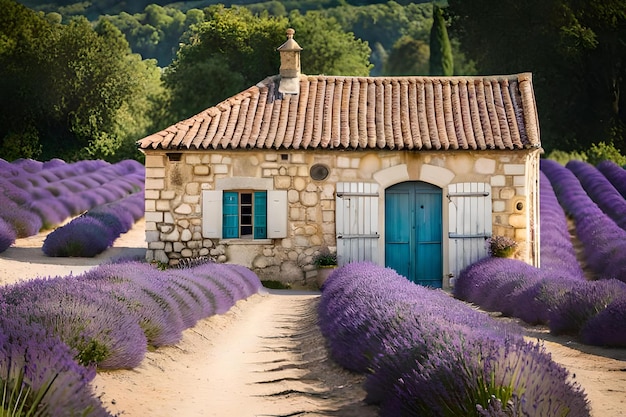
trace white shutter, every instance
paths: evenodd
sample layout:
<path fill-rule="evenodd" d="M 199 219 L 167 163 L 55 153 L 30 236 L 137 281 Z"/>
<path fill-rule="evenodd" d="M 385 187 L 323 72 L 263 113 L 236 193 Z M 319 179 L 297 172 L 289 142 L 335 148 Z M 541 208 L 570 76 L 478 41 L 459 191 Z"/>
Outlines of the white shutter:
<path fill-rule="evenodd" d="M 202 234 L 204 238 L 215 238 L 219 239 L 222 238 L 222 219 L 223 211 L 222 207 L 223 201 L 223 192 L 220 190 L 202 190 Z"/>
<path fill-rule="evenodd" d="M 491 188 L 489 184 L 483 183 L 458 183 L 448 185 L 449 215 L 449 267 L 452 278 L 456 278 L 462 269 L 487 255 L 485 240 L 492 236 L 492 211 Z"/>
<path fill-rule="evenodd" d="M 338 183 L 336 190 L 336 232 L 338 261 L 340 266 L 351 262 L 364 261 L 378 262 L 378 241 L 379 237 L 378 228 L 378 183 L 361 183 L 352 182 L 348 183 Z"/>
<path fill-rule="evenodd" d="M 287 223 L 288 213 L 287 190 L 267 190 L 267 238 L 283 238 L 287 237 Z"/>

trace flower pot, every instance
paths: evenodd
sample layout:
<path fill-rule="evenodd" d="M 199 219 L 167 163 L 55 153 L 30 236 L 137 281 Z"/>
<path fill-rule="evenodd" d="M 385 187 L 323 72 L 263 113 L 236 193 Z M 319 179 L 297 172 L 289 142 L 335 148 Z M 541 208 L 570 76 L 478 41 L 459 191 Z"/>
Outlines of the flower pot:
<path fill-rule="evenodd" d="M 336 264 L 332 266 L 322 266 L 318 267 L 316 281 L 319 288 L 321 288 L 326 280 L 330 275 L 337 268 Z"/>

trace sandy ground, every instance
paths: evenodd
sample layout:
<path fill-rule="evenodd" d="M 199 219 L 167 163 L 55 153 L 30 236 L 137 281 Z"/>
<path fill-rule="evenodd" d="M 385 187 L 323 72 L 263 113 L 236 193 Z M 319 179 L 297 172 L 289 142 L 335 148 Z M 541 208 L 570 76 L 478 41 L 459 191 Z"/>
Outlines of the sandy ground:
<path fill-rule="evenodd" d="M 95 391 L 110 412 L 124 416 L 179 417 L 212 416 L 246 417 L 259 416 L 325 416 L 368 417 L 377 415 L 377 408 L 364 404 L 363 378 L 341 369 L 330 360 L 316 323 L 315 311 L 320 293 L 300 291 L 267 291 L 241 301 L 226 314 L 210 317 L 184 332 L 183 340 L 176 346 L 162 348 L 148 353 L 140 366 L 131 370 L 99 372 L 94 382 Z M 581 345 L 566 338 L 551 336 L 545 328 L 526 326 L 529 340 L 542 340 L 555 361 L 566 367 L 584 389 L 591 402 L 593 417 L 626 417 L 626 349 L 606 349 Z M 143 222 L 138 222 L 133 229 L 118 239 L 114 247 L 95 258 L 48 258 L 40 251 L 45 234 L 18 240 L 14 246 L 0 254 L 0 285 L 35 277 L 77 275 L 111 258 L 142 256 L 145 249 Z"/>

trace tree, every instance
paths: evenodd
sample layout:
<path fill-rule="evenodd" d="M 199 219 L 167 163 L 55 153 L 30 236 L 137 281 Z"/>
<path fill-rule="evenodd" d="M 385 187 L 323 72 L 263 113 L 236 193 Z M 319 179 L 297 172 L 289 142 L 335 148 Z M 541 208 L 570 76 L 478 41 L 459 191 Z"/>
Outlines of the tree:
<path fill-rule="evenodd" d="M 433 22 L 430 34 L 430 49 L 429 72 L 431 76 L 452 76 L 454 72 L 453 58 L 451 45 L 449 40 L 445 21 L 441 10 L 437 5 L 433 4 Z"/>
<path fill-rule="evenodd" d="M 303 49 L 301 56 L 302 72 L 309 74 L 317 74 L 355 76 L 368 76 L 372 66 L 369 61 L 371 50 L 366 42 L 355 38 L 353 33 L 344 31 L 334 18 L 325 16 L 321 13 L 316 11 L 308 11 L 305 15 L 301 15 L 297 10 L 289 14 L 289 23 L 296 31 L 296 37 L 298 42 Z"/>
<path fill-rule="evenodd" d="M 430 49 L 428 44 L 421 40 L 416 40 L 408 36 L 403 36 L 394 45 L 385 64 L 384 74 L 395 76 L 412 75 L 429 75 L 429 64 Z"/>
<path fill-rule="evenodd" d="M 477 0 L 470 3 L 462 0 L 449 0 L 448 12 L 452 18 L 451 30 L 460 40 L 462 49 L 474 60 L 480 72 L 496 74 L 532 71 L 533 81 L 542 133 L 542 143 L 546 149 L 583 150 L 600 141 L 611 143 L 625 153 L 626 99 L 621 93 L 626 86 L 626 8 L 623 0 L 592 1 L 570 0 L 530 0 L 523 2 L 511 0 Z"/>
<path fill-rule="evenodd" d="M 42 159 L 60 158 L 70 160 L 87 157 L 114 160 L 121 158 L 117 152 L 124 148 L 126 157 L 132 152 L 129 144 L 144 135 L 151 106 L 147 97 L 158 96 L 160 87 L 159 72 L 154 61 L 142 61 L 140 57 L 132 54 L 124 37 L 110 22 L 102 21 L 95 28 L 84 18 L 73 19 L 67 26 L 55 22 L 59 19 L 46 19 L 45 15 L 27 9 L 11 0 L 0 0 L 3 12 L 0 23 L 0 79 L 3 94 L 0 98 L 0 140 L 2 144 L 1 157 L 9 160 L 22 157 Z"/>
<path fill-rule="evenodd" d="M 314 12 L 308 12 L 304 17 L 297 12 L 290 14 L 289 20 L 283 16 L 269 16 L 266 12 L 255 16 L 247 9 L 240 7 L 227 8 L 220 5 L 205 9 L 205 21 L 194 26 L 186 36 L 174 62 L 165 70 L 164 79 L 171 95 L 168 124 L 197 113 L 259 82 L 268 76 L 277 74 L 280 66 L 280 55 L 276 50 L 286 39 L 286 30 L 291 25 L 296 31 L 296 39 L 303 48 L 302 61 L 303 72 L 311 74 L 324 74 L 363 75 L 369 72 L 369 49 L 366 44 L 343 32 L 337 23 Z"/>

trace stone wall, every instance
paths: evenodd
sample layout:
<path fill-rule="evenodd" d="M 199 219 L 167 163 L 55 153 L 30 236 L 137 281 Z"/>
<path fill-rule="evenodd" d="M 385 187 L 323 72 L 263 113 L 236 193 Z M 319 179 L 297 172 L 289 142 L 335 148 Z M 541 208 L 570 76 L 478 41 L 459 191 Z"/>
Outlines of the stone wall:
<path fill-rule="evenodd" d="M 180 259 L 210 256 L 221 262 L 239 263 L 250 267 L 263 279 L 276 279 L 286 282 L 310 283 L 314 281 L 316 270 L 312 259 L 324 247 L 335 248 L 335 183 L 340 182 L 377 182 L 384 188 L 403 181 L 427 181 L 445 189 L 447 184 L 461 182 L 485 182 L 492 185 L 493 233 L 514 237 L 520 244 L 519 257 L 533 264 L 537 263 L 534 242 L 536 208 L 537 152 L 466 151 L 425 152 L 379 151 L 264 151 L 249 150 L 209 152 L 187 151 L 177 154 L 146 150 L 146 239 L 148 244 L 147 259 L 172 265 L 178 263 Z M 218 189 L 220 181 L 236 182 L 239 177 L 245 185 L 245 178 L 263 178 L 276 190 L 286 190 L 288 198 L 288 237 L 281 239 L 248 240 L 244 239 L 229 240 L 207 239 L 202 237 L 202 190 Z M 310 175 L 310 166 L 322 163 L 330 168 L 330 174 L 324 181 L 314 181 Z M 384 193 L 380 193 L 379 203 L 384 205 Z M 444 258 L 444 274 L 448 262 Z"/>

